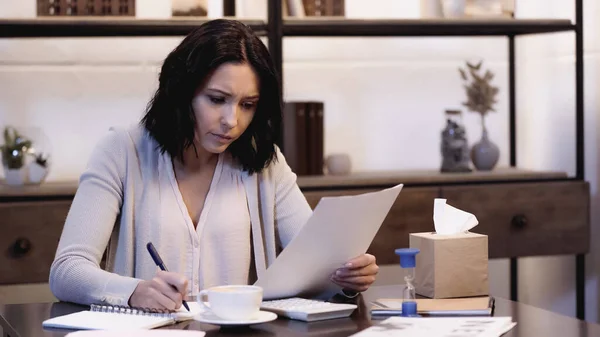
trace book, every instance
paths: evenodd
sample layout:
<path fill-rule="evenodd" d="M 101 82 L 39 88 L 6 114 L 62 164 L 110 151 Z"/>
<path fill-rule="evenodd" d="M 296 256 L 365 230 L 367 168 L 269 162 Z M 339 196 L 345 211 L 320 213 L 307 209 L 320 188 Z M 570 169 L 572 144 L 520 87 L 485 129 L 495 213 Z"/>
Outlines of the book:
<path fill-rule="evenodd" d="M 324 150 L 324 135 L 323 124 L 324 102 L 319 102 L 311 101 L 306 103 L 306 117 L 307 133 L 306 138 L 308 175 L 323 175 L 324 160 L 323 156 Z"/>
<path fill-rule="evenodd" d="M 314 133 L 313 137 L 315 138 L 314 147 L 310 150 L 313 151 L 312 157 L 313 155 L 312 164 L 313 164 L 312 173 L 316 175 L 323 175 L 324 167 L 324 102 L 313 102 L 313 107 L 315 115 L 314 120 Z"/>
<path fill-rule="evenodd" d="M 298 176 L 307 175 L 309 171 L 308 165 L 307 140 L 307 118 L 305 117 L 307 104 L 303 102 L 285 102 L 283 113 L 283 153 L 289 166 Z"/>
<path fill-rule="evenodd" d="M 410 317 L 389 317 L 379 323 L 350 336 L 353 337 L 405 336 L 450 337 L 462 336 L 477 337 L 493 337 L 500 336 L 509 331 L 517 324 L 512 321 L 512 317 L 420 317 L 416 318 Z"/>
<path fill-rule="evenodd" d="M 315 175 L 319 173 L 315 172 L 316 162 L 316 151 L 318 146 L 317 139 L 317 135 L 318 131 L 316 123 L 316 116 L 317 108 L 313 102 L 306 102 L 306 138 L 307 160 L 307 175 Z"/>
<path fill-rule="evenodd" d="M 494 307 L 494 297 L 484 296 L 482 297 L 456 298 L 442 299 L 436 299 L 420 298 L 415 300 L 417 303 L 417 311 L 419 315 L 428 316 L 492 316 Z M 374 316 L 398 316 L 402 314 L 402 299 L 393 299 L 379 299 L 372 302 L 371 313 Z"/>
<path fill-rule="evenodd" d="M 183 307 L 176 311 L 164 311 L 142 308 L 136 308 L 121 306 L 91 304 L 90 309 L 44 320 L 42 324 L 44 328 L 74 329 L 81 330 L 122 330 L 151 329 L 164 326 L 191 319 L 203 310 L 199 304 L 194 302 L 189 302 L 190 310 L 189 312 Z"/>

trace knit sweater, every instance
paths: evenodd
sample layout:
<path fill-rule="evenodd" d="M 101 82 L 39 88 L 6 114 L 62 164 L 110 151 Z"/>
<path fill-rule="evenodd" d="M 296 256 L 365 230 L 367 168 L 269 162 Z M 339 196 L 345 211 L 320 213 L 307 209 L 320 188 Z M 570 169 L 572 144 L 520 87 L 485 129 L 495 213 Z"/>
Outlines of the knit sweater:
<path fill-rule="evenodd" d="M 196 231 L 186 212 L 174 175 L 171 158 L 167 153 L 161 154 L 154 139 L 140 125 L 127 129 L 112 129 L 96 146 L 86 167 L 80 178 L 79 185 L 67 217 L 50 273 L 49 283 L 53 294 L 60 300 L 84 304 L 101 303 L 116 305 L 128 305 L 128 300 L 140 281 L 153 279 L 157 268 L 146 249 L 146 244 L 152 241 L 170 271 L 180 273 L 189 279 L 188 295 L 193 295 L 203 288 L 221 284 L 248 284 L 261 275 L 307 221 L 312 211 L 296 183 L 296 177 L 277 148 L 277 160 L 258 174 L 250 174 L 241 170 L 228 154 L 221 154 Z M 100 263 L 106 251 L 106 268 L 101 270 Z M 235 231 L 226 230 L 230 223 L 238 223 Z"/>

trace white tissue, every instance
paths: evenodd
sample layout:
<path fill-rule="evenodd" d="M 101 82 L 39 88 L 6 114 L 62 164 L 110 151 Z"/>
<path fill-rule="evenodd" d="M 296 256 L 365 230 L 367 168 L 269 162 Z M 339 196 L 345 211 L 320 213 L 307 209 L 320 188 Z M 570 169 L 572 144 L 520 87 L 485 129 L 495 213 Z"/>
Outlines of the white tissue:
<path fill-rule="evenodd" d="M 434 201 L 434 211 L 433 218 L 435 230 L 437 234 L 446 235 L 451 235 L 465 232 L 470 230 L 478 224 L 478 221 L 474 215 L 446 204 L 446 199 L 436 198 Z"/>

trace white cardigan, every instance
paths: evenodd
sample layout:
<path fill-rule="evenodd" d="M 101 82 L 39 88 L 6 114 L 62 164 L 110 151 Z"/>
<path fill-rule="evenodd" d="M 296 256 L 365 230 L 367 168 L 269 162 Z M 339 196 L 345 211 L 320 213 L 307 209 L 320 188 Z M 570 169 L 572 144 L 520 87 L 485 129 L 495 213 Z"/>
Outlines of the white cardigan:
<path fill-rule="evenodd" d="M 274 260 L 283 247 L 287 245 L 309 218 L 312 211 L 296 182 L 296 177 L 287 164 L 281 152 L 277 149 L 277 160 L 259 174 L 249 174 L 240 170 L 241 179 L 247 202 L 251 231 L 245 240 L 252 238 L 252 253 L 233 244 L 217 245 L 211 249 L 199 249 L 194 230 L 173 230 L 173 226 L 165 226 L 173 219 L 165 219 L 160 210 L 164 201 L 161 197 L 169 178 L 164 172 L 164 155 L 157 148 L 157 144 L 140 125 L 126 130 L 113 130 L 96 146 L 86 169 L 81 176 L 79 186 L 70 209 L 50 272 L 50 289 L 59 300 L 84 304 L 101 303 L 116 305 L 128 305 L 128 300 L 140 280 L 150 280 L 158 270 L 146 250 L 146 243 L 150 241 L 156 246 L 169 270 L 184 274 L 192 283 L 188 289 L 195 294 L 204 284 L 198 281 L 197 270 L 203 268 L 202 260 L 212 259 L 219 249 L 233 250 L 235 254 L 251 255 L 258 278 Z M 213 275 L 211 283 L 222 284 L 229 281 L 223 269 L 232 270 L 250 267 L 246 265 L 218 265 L 219 270 L 200 270 L 202 274 Z M 100 269 L 101 259 L 107 249 L 107 270 Z M 251 260 L 250 255 L 227 263 L 231 264 Z"/>

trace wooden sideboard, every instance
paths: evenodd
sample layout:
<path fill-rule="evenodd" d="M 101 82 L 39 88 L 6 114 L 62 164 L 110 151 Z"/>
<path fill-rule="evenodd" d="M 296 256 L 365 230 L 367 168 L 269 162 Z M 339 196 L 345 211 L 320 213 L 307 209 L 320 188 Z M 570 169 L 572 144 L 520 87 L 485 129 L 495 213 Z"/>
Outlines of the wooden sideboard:
<path fill-rule="evenodd" d="M 464 174 L 441 174 L 437 172 L 401 172 L 353 174 L 349 176 L 299 176 L 298 183 L 313 208 L 323 196 L 359 194 L 404 183 L 404 187 L 369 249 L 377 258 L 380 264 L 392 264 L 398 261 L 393 249 L 408 246 L 408 233 L 414 232 L 433 231 L 433 199 L 439 197 L 447 198 L 449 204 L 476 214 L 480 224 L 473 231 L 489 235 L 489 258 L 504 258 L 545 255 L 584 254 L 589 251 L 590 222 L 589 218 L 590 204 L 589 186 L 587 182 L 569 179 L 564 173 L 550 172 L 535 172 L 512 169 L 484 173 L 476 172 Z M 77 187 L 76 183 L 47 183 L 40 186 L 12 187 L 0 186 L 0 227 L 4 233 L 0 238 L 0 284 L 13 284 L 47 282 L 49 270 L 70 204 Z"/>

